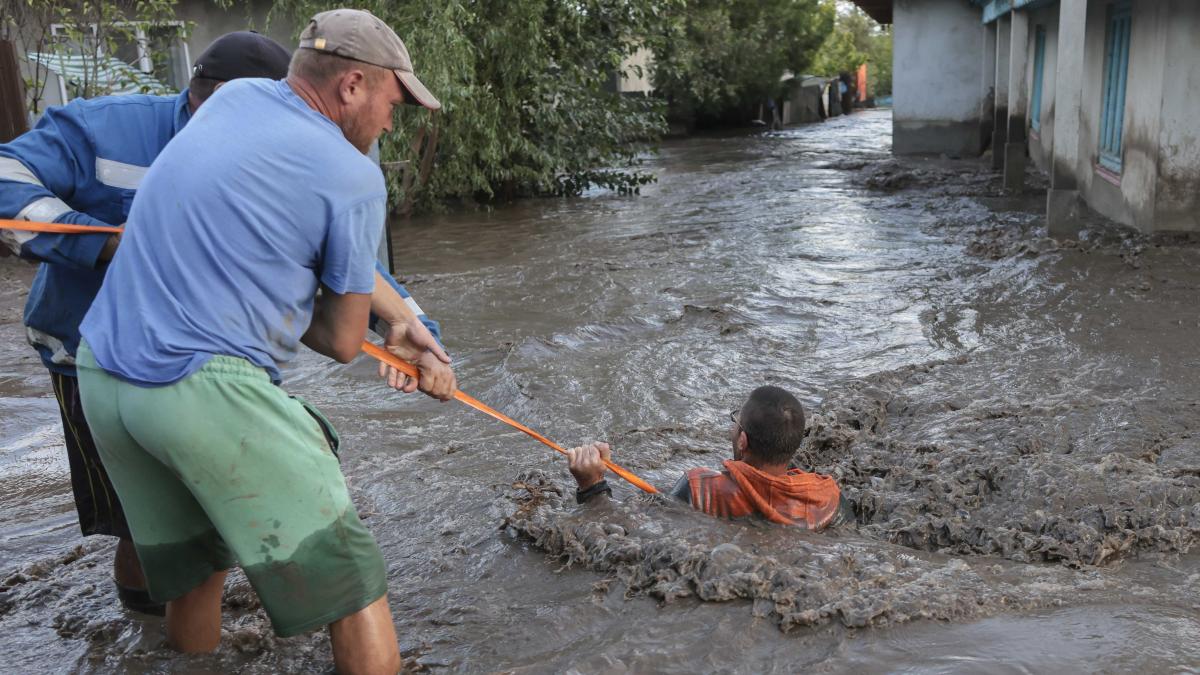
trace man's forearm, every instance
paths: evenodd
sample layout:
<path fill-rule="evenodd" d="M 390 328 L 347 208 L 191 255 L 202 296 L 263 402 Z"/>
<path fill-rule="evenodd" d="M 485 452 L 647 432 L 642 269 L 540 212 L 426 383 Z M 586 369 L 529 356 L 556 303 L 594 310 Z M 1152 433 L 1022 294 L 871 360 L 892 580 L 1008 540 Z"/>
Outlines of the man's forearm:
<path fill-rule="evenodd" d="M 427 316 L 404 286 L 395 279 L 381 263 L 377 261 L 376 266 L 376 271 L 391 288 L 398 294 L 405 305 L 427 329 L 440 344 L 442 336 L 438 322 Z M 378 334 L 382 336 L 387 333 L 390 322 L 373 313 L 371 321 L 371 328 Z M 388 301 L 394 301 L 394 297 Z"/>
<path fill-rule="evenodd" d="M 371 298 L 371 313 L 383 321 L 393 324 L 405 323 L 417 318 L 400 294 L 384 278 L 377 270 L 374 291 Z"/>

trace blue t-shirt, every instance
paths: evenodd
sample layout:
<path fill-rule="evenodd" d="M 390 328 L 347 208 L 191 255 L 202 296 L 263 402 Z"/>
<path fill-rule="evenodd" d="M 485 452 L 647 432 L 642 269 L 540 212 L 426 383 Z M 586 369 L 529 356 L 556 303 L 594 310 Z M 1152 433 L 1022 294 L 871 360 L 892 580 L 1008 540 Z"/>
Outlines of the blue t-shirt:
<path fill-rule="evenodd" d="M 318 282 L 338 294 L 369 293 L 374 289 L 375 258 L 385 219 L 386 189 L 380 169 L 350 144 L 335 123 L 310 108 L 284 81 L 241 79 L 226 84 L 206 103 L 154 161 L 135 196 L 123 239 L 97 297 L 80 329 L 103 370 L 143 387 L 171 384 L 199 370 L 212 355 L 240 356 L 267 370 L 275 382 L 280 382 L 279 365 L 296 357 L 300 338 L 310 325 Z"/>

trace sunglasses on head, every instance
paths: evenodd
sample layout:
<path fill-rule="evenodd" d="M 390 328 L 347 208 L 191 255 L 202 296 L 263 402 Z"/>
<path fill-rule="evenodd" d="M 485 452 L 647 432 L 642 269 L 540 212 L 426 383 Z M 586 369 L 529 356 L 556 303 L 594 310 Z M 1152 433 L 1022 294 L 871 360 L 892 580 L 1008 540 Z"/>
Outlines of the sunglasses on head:
<path fill-rule="evenodd" d="M 730 420 L 747 436 L 747 440 L 750 441 L 750 436 L 740 421 L 740 409 L 735 409 L 730 412 L 729 415 Z"/>

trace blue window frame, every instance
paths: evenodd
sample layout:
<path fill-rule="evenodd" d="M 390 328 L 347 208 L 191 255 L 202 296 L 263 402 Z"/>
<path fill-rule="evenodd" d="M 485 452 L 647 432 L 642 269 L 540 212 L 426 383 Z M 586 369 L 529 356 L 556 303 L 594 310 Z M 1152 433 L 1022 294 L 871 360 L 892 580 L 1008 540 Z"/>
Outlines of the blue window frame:
<path fill-rule="evenodd" d="M 1031 128 L 1036 131 L 1040 129 L 1040 123 L 1045 57 L 1046 36 L 1045 27 L 1037 26 L 1035 32 L 1035 43 L 1033 85 L 1031 104 L 1030 121 Z"/>
<path fill-rule="evenodd" d="M 1100 131 L 1100 152 L 1099 161 L 1101 166 L 1119 173 L 1121 169 L 1122 141 L 1122 130 L 1125 102 L 1131 28 L 1131 0 L 1123 0 L 1109 5 L 1108 13 L 1102 105 Z"/>

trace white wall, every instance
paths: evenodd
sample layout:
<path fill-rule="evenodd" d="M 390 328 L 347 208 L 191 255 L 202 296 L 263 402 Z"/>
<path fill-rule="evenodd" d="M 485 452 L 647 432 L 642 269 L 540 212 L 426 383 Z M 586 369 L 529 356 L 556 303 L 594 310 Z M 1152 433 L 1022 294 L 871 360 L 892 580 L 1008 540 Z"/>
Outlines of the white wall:
<path fill-rule="evenodd" d="M 1110 218 L 1145 231 L 1156 229 L 1154 224 L 1158 174 L 1159 135 L 1162 112 L 1167 28 L 1175 20 L 1170 11 L 1170 0 L 1138 0 L 1133 6 L 1125 106 L 1124 110 L 1121 175 L 1114 179 L 1099 167 L 1099 143 L 1107 19 L 1107 3 L 1090 2 L 1088 7 L 1085 68 L 1080 116 L 1080 163 L 1077 168 L 1080 190 L 1091 207 Z M 1189 30 L 1196 31 L 1200 26 L 1191 25 Z"/>
<path fill-rule="evenodd" d="M 1075 172 L 1081 193 L 1092 208 L 1115 220 L 1132 225 L 1132 217 L 1121 197 L 1119 187 L 1112 186 L 1104 177 L 1098 178 L 1095 170 L 1098 163 L 1098 137 L 1100 132 L 1101 110 L 1103 90 L 1103 75 L 1105 59 L 1106 7 L 1100 2 L 1088 2 L 1085 44 L 1084 71 L 1082 75 L 1079 134 L 1079 156 Z"/>
<path fill-rule="evenodd" d="M 1200 6 L 1192 0 L 1170 0 L 1166 13 L 1169 17 L 1165 27 L 1164 42 L 1166 46 L 1162 106 L 1158 142 L 1158 177 L 1154 228 L 1158 230 L 1200 231 L 1200 38 Z"/>
<path fill-rule="evenodd" d="M 1037 167 L 1044 171 L 1049 169 L 1054 132 L 1054 96 L 1057 72 L 1058 32 L 1059 14 L 1057 5 L 1032 12 L 1030 24 L 1029 71 L 1027 79 L 1030 89 L 1029 97 L 1030 105 L 1027 116 L 1030 121 L 1029 148 L 1031 157 Z M 1046 37 L 1042 75 L 1043 79 L 1040 111 L 1033 110 L 1033 87 L 1036 63 L 1036 32 L 1039 27 L 1044 28 Z M 1040 131 L 1032 132 L 1032 122 L 1035 116 L 1039 117 Z"/>
<path fill-rule="evenodd" d="M 894 150 L 898 153 L 945 153 L 955 155 L 977 154 L 979 150 L 979 125 L 982 97 L 980 83 L 980 60 L 984 42 L 984 31 L 979 10 L 963 0 L 894 0 L 893 98 Z"/>
<path fill-rule="evenodd" d="M 983 41 L 979 11 L 962 0 L 896 0 L 894 8 L 894 110 L 896 115 L 918 120 L 958 122 L 976 118 L 979 108 L 979 62 Z"/>
<path fill-rule="evenodd" d="M 652 52 L 644 47 L 638 47 L 633 53 L 622 60 L 621 69 L 621 76 L 617 84 L 617 91 L 623 93 L 637 92 L 642 93 L 648 93 L 654 90 L 651 80 L 651 70 L 653 63 L 653 57 Z M 638 77 L 635 67 L 641 67 L 642 74 Z"/>

